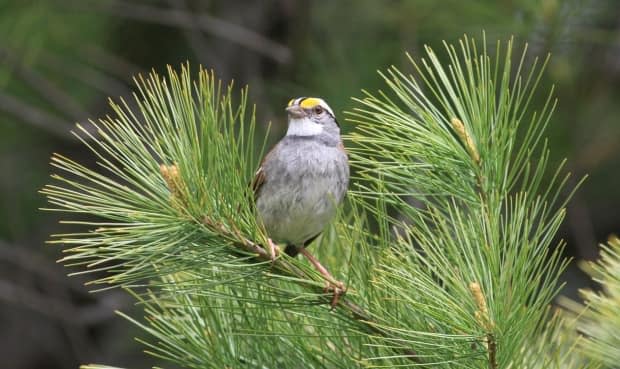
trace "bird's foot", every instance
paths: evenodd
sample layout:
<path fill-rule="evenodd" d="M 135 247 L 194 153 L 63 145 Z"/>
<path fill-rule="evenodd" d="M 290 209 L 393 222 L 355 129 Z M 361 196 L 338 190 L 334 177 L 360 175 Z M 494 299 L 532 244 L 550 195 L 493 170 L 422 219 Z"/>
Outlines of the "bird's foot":
<path fill-rule="evenodd" d="M 269 256 L 271 261 L 271 265 L 272 267 L 280 253 L 280 250 L 278 246 L 273 242 L 271 238 L 267 238 L 267 242 L 269 249 Z"/>
<path fill-rule="evenodd" d="M 305 256 L 320 274 L 324 277 L 327 282 L 327 285 L 325 289 L 326 293 L 330 292 L 334 294 L 330 305 L 332 309 L 336 307 L 338 303 L 340 298 L 346 291 L 345 285 L 341 282 L 335 279 L 323 265 L 311 254 L 304 248 L 300 248 L 300 253 Z"/>
<path fill-rule="evenodd" d="M 337 283 L 329 282 L 328 283 L 324 291 L 327 293 L 332 293 L 332 299 L 330 305 L 331 309 L 333 310 L 338 304 L 340 297 L 346 293 L 346 287 L 343 282 L 338 281 L 334 281 Z"/>

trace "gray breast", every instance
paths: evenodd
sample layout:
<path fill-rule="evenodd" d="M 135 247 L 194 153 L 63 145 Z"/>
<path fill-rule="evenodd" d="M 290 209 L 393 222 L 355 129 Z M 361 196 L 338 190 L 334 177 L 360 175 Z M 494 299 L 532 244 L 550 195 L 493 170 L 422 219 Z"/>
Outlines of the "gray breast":
<path fill-rule="evenodd" d="M 263 164 L 265 182 L 258 193 L 257 204 L 258 212 L 269 236 L 276 242 L 285 243 L 301 246 L 304 242 L 320 233 L 331 219 L 347 190 L 349 178 L 349 168 L 346 154 L 336 146 L 341 141 L 319 136 L 286 136 L 273 150 Z"/>

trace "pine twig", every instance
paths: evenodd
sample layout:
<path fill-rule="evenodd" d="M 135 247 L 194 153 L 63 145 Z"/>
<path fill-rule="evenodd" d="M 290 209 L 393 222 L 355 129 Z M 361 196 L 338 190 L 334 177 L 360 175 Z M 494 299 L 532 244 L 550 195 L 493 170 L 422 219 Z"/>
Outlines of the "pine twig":
<path fill-rule="evenodd" d="M 494 334 L 492 332 L 494 325 L 489 316 L 486 301 L 480 285 L 476 281 L 469 284 L 470 290 L 479 309 L 475 313 L 476 319 L 486 331 L 486 340 L 485 345 L 487 349 L 490 369 L 497 369 L 498 367 L 496 355 L 497 351 L 497 346 Z"/>
<path fill-rule="evenodd" d="M 312 277 L 285 258 L 281 257 L 282 253 L 276 253 L 281 256 L 275 258 L 265 247 L 245 237 L 237 227 L 232 223 L 227 226 L 223 223 L 212 220 L 209 216 L 204 216 L 202 220 L 202 225 L 206 226 L 209 230 L 218 234 L 228 240 L 232 242 L 232 246 L 244 253 L 254 254 L 259 261 L 267 261 L 271 262 L 271 268 L 285 275 L 295 277 L 301 280 L 307 279 L 311 279 Z M 325 296 L 321 298 L 322 302 L 332 305 L 332 308 L 338 308 L 344 311 L 356 321 L 361 322 L 366 328 L 375 333 L 385 336 L 388 334 L 385 331 L 377 327 L 376 322 L 373 321 L 370 314 L 362 307 L 349 300 L 343 294 L 334 305 L 333 301 Z M 181 189 L 184 185 L 178 166 L 161 164 L 160 167 L 160 173 L 165 181 L 170 192 L 170 200 L 173 205 L 177 206 L 185 203 L 186 199 L 183 197 Z M 405 350 L 405 354 L 411 361 L 420 362 L 414 350 Z M 317 289 L 315 286 L 315 292 L 333 292 L 336 287 L 331 285 L 325 289 Z"/>
<path fill-rule="evenodd" d="M 233 242 L 232 245 L 241 251 L 247 253 L 255 254 L 258 261 L 272 261 L 272 268 L 286 275 L 302 279 L 312 278 L 309 275 L 289 261 L 281 257 L 273 261 L 269 252 L 261 245 L 244 237 L 238 232 L 228 229 L 223 224 L 214 222 L 206 216 L 203 218 L 203 225 L 218 233 L 223 237 Z M 346 298 L 344 294 L 337 302 L 334 308 L 338 308 L 348 313 L 354 320 L 363 324 L 363 326 L 373 332 L 385 336 L 389 335 L 385 331 L 377 327 L 376 322 L 371 318 L 371 314 L 362 307 Z M 420 362 L 415 351 L 407 349 L 402 352 L 411 360 L 415 362 Z M 327 297 L 322 297 L 322 302 L 329 305 L 333 301 Z M 315 292 L 325 292 L 325 290 L 315 288 Z"/>

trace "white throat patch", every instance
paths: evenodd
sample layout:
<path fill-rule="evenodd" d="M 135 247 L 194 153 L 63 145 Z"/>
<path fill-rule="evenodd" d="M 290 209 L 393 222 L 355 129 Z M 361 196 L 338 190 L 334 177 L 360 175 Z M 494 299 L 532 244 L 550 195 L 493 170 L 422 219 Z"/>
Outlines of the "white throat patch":
<path fill-rule="evenodd" d="M 288 126 L 287 135 L 302 136 L 311 136 L 319 134 L 323 132 L 323 126 L 314 122 L 308 118 L 303 118 L 301 119 L 289 119 Z"/>

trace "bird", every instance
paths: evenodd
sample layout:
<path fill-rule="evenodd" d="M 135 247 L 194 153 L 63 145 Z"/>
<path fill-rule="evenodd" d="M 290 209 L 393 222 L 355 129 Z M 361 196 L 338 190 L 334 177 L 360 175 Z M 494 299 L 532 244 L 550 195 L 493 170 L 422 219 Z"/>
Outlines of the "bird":
<path fill-rule="evenodd" d="M 322 98 L 312 97 L 299 97 L 289 101 L 285 110 L 288 116 L 288 127 L 285 135 L 264 157 L 255 175 L 252 185 L 256 209 L 270 242 L 274 242 L 286 245 L 284 252 L 293 258 L 300 253 L 335 287 L 341 288 L 343 284 L 335 279 L 306 248 L 314 240 L 319 236 L 332 219 L 345 196 L 348 188 L 350 173 L 348 158 L 340 134 L 340 127 L 333 111 Z"/>

